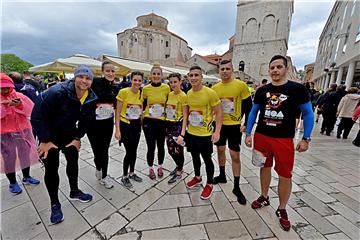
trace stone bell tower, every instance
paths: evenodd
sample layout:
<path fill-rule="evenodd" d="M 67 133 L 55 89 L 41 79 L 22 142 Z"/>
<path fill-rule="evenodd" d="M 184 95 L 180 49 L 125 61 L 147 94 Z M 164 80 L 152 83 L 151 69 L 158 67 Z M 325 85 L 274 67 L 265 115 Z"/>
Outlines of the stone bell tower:
<path fill-rule="evenodd" d="M 242 71 L 258 81 L 264 79 L 270 79 L 268 75 L 268 63 L 272 56 L 278 54 L 286 56 L 288 48 L 288 43 L 291 21 L 294 10 L 293 0 L 285 1 L 277 1 L 239 0 L 237 6 L 237 14 L 235 40 L 233 58 L 234 71 Z"/>

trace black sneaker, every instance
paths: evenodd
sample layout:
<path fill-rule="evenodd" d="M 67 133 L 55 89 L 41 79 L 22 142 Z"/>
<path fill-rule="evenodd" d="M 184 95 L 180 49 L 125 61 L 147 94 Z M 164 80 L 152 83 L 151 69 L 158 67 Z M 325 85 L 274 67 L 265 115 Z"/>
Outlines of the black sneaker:
<path fill-rule="evenodd" d="M 177 170 L 177 167 L 175 167 L 175 169 L 170 172 L 170 174 L 171 176 L 176 174 Z"/>
<path fill-rule="evenodd" d="M 142 182 L 143 180 L 143 179 L 135 174 L 131 175 L 129 175 L 129 178 L 137 182 Z"/>
<path fill-rule="evenodd" d="M 79 190 L 75 192 L 70 192 L 70 200 L 75 200 L 86 203 L 86 202 L 90 202 L 92 199 L 93 198 L 92 195 L 84 193 L 81 191 Z"/>
<path fill-rule="evenodd" d="M 182 175 L 177 175 L 176 174 L 172 175 L 172 177 L 168 180 L 168 184 L 171 184 L 176 182 L 182 179 Z"/>
<path fill-rule="evenodd" d="M 214 177 L 213 182 L 213 184 L 223 183 L 227 183 L 226 176 L 224 176 L 224 177 L 219 175 L 219 176 Z"/>
<path fill-rule="evenodd" d="M 237 201 L 242 205 L 246 205 L 246 199 L 245 197 L 239 188 L 234 188 L 233 191 L 232 191 L 235 196 L 237 196 Z"/>
<path fill-rule="evenodd" d="M 121 181 L 126 188 L 132 188 L 133 186 L 130 181 L 128 177 L 123 177 L 121 180 Z"/>

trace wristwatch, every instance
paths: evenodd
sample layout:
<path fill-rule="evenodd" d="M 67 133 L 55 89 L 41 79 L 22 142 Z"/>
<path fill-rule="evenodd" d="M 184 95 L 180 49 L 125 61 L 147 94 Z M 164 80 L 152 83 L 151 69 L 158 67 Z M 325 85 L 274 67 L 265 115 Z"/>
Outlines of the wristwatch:
<path fill-rule="evenodd" d="M 308 138 L 304 137 L 301 139 L 305 141 L 308 143 L 312 142 L 311 141 L 311 138 L 309 136 Z"/>

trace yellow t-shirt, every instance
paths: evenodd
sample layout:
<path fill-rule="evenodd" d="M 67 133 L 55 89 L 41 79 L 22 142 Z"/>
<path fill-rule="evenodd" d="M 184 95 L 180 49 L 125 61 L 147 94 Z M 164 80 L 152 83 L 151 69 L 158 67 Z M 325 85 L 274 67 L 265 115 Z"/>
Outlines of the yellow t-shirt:
<path fill-rule="evenodd" d="M 244 82 L 237 80 L 233 80 L 227 83 L 219 82 L 211 88 L 216 92 L 219 97 L 221 101 L 223 112 L 223 125 L 233 125 L 240 124 L 241 118 L 241 109 L 242 101 L 250 96 L 250 92 L 247 86 Z"/>
<path fill-rule="evenodd" d="M 140 119 L 142 112 L 142 101 L 140 91 L 136 92 L 138 93 L 133 93 L 128 86 L 127 88 L 121 89 L 118 94 L 116 98 L 118 100 L 122 102 L 122 107 L 120 115 L 120 120 L 126 123 L 130 123 L 129 119 L 130 120 L 133 120 Z"/>
<path fill-rule="evenodd" d="M 147 99 L 147 104 L 145 109 L 144 116 L 145 117 L 155 118 L 164 120 L 165 118 L 165 105 L 168 95 L 170 91 L 170 87 L 169 86 L 165 84 L 161 84 L 161 86 L 155 87 L 150 84 L 146 85 L 143 89 L 142 96 L 143 100 Z"/>
<path fill-rule="evenodd" d="M 81 104 L 82 105 L 83 105 L 85 101 L 88 96 L 89 92 L 88 94 L 88 90 L 86 90 L 83 95 L 79 100 Z"/>
<path fill-rule="evenodd" d="M 183 118 L 183 107 L 186 103 L 186 101 L 187 97 L 185 93 L 181 91 L 179 94 L 175 94 L 173 91 L 169 93 L 167 102 L 166 103 L 165 114 L 166 112 L 166 120 L 170 121 L 175 122 L 181 121 Z"/>
<path fill-rule="evenodd" d="M 189 108 L 188 127 L 188 132 L 193 135 L 198 136 L 211 136 L 213 132 L 213 128 L 212 124 L 213 118 L 213 107 L 221 103 L 215 91 L 207 87 L 203 86 L 199 91 L 193 91 L 193 89 L 189 90 L 187 94 L 187 104 Z"/>

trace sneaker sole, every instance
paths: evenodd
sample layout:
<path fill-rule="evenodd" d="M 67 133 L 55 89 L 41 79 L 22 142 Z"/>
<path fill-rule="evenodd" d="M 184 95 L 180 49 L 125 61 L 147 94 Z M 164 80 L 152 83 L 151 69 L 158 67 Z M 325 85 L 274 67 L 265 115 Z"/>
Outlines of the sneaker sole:
<path fill-rule="evenodd" d="M 22 193 L 22 191 L 18 192 L 11 192 L 10 190 L 10 193 L 14 195 L 18 195 Z"/>
<path fill-rule="evenodd" d="M 54 223 L 50 221 L 51 225 L 55 225 L 60 223 L 64 221 L 64 215 L 60 221 Z"/>
<path fill-rule="evenodd" d="M 190 189 L 191 189 L 197 186 L 200 186 L 202 182 L 200 182 L 195 184 L 192 186 L 188 186 L 186 183 L 186 187 Z"/>
<path fill-rule="evenodd" d="M 39 183 L 41 182 L 37 183 L 32 183 L 26 182 L 22 182 L 23 185 L 33 185 L 33 186 L 41 184 Z"/>
<path fill-rule="evenodd" d="M 105 183 L 103 183 L 99 181 L 99 184 L 103 186 L 108 189 L 110 189 L 114 187 L 113 185 L 109 186 L 106 186 Z"/>
<path fill-rule="evenodd" d="M 204 200 L 209 200 L 207 199 L 211 198 L 212 194 L 212 191 L 211 194 L 207 197 L 200 196 L 201 199 Z"/>
<path fill-rule="evenodd" d="M 83 203 L 87 203 L 91 201 L 92 201 L 92 199 L 88 200 L 83 200 L 76 198 L 70 198 L 72 197 L 68 198 L 72 201 L 78 201 Z"/>

